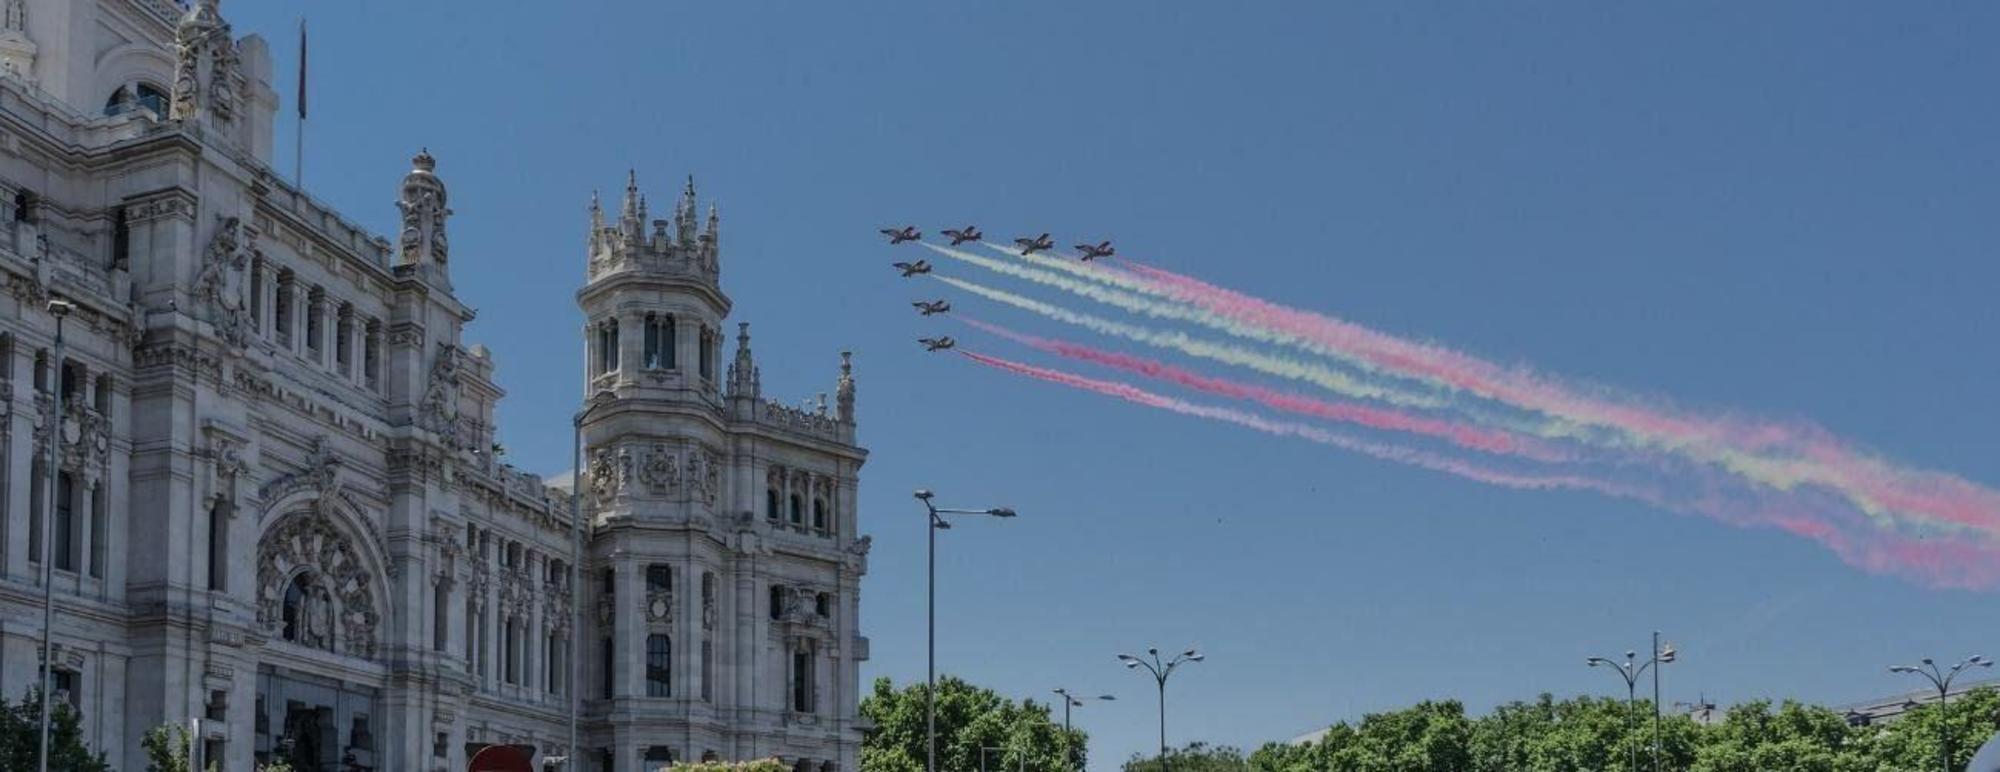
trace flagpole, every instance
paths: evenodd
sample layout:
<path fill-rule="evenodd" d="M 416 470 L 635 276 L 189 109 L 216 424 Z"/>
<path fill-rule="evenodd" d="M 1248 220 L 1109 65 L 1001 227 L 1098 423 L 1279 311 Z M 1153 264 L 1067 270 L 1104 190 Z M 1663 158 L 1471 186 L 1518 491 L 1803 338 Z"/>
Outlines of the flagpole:
<path fill-rule="evenodd" d="M 303 193 L 304 189 L 303 168 L 303 151 L 307 114 L 306 91 L 307 55 L 307 37 L 306 20 L 301 15 L 299 27 L 299 59 L 297 101 L 297 130 L 295 134 L 295 166 L 294 183 Z"/>

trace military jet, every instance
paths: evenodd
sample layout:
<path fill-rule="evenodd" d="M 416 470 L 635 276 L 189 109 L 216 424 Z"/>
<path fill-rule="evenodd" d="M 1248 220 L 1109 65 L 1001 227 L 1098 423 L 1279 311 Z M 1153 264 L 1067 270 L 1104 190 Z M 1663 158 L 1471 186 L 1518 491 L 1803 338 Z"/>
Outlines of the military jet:
<path fill-rule="evenodd" d="M 934 301 L 918 301 L 911 303 L 922 316 L 930 316 L 936 314 L 948 312 L 951 307 L 947 300 L 941 299 Z"/>
<path fill-rule="evenodd" d="M 931 273 L 932 266 L 925 260 L 920 259 L 914 262 L 896 262 L 891 265 L 900 271 L 903 278 L 908 278 L 923 274 Z"/>
<path fill-rule="evenodd" d="M 1115 252 L 1110 241 L 1106 240 L 1096 245 L 1084 244 L 1078 244 L 1074 246 L 1081 254 L 1081 260 L 1087 262 L 1094 259 L 1112 256 Z"/>
<path fill-rule="evenodd" d="M 961 229 L 946 229 L 941 232 L 951 239 L 951 246 L 957 246 L 970 241 L 976 241 L 982 238 L 983 234 L 974 225 L 968 225 Z"/>
<path fill-rule="evenodd" d="M 1053 243 L 1048 233 L 1043 233 L 1039 237 L 1031 238 L 1017 238 L 1013 242 L 1020 247 L 1022 256 L 1030 255 L 1037 251 L 1045 251 L 1053 248 Z"/>
<path fill-rule="evenodd" d="M 955 340 L 948 336 L 936 338 L 921 338 L 917 340 L 924 347 L 927 352 L 933 352 L 950 349 L 955 346 Z"/>
<path fill-rule="evenodd" d="M 921 239 L 922 234 L 913 226 L 907 226 L 901 229 L 889 228 L 882 228 L 879 232 L 888 237 L 892 245 Z"/>

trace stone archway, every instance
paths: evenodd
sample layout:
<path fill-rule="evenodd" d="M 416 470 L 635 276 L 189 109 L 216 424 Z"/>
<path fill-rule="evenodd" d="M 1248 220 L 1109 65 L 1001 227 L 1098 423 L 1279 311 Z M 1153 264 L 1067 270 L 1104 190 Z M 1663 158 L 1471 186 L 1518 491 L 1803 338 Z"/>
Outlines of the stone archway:
<path fill-rule="evenodd" d="M 355 543 L 332 519 L 322 506 L 283 516 L 268 529 L 259 543 L 257 569 L 257 610 L 259 624 L 270 637 L 283 639 L 291 631 L 291 640 L 304 645 L 366 659 L 375 657 L 382 614 L 377 571 L 372 570 Z"/>

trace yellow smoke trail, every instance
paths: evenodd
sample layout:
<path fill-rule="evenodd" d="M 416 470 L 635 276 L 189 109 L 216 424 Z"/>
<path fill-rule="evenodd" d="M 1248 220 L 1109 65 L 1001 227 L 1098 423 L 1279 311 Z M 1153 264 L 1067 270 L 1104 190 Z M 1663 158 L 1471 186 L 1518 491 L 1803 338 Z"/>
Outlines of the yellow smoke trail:
<path fill-rule="evenodd" d="M 1226 364 L 1244 367 L 1275 376 L 1313 383 L 1336 393 L 1362 399 L 1373 399 L 1404 407 L 1434 409 L 1446 407 L 1444 402 L 1433 397 L 1411 394 L 1367 383 L 1326 367 L 1262 353 L 1237 346 L 1194 338 L 1177 331 L 1160 331 L 1085 314 L 965 280 L 932 273 L 933 278 L 971 294 L 1095 332 Z"/>

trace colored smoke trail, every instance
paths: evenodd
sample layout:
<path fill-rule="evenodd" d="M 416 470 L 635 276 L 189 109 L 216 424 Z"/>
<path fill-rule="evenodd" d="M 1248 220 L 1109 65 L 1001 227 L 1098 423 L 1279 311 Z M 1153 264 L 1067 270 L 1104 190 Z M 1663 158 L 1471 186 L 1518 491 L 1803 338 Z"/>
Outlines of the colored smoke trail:
<path fill-rule="evenodd" d="M 1231 398 L 1253 401 L 1278 410 L 1391 431 L 1397 431 L 1444 439 L 1458 446 L 1488 453 L 1519 456 L 1547 462 L 1569 461 L 1570 455 L 1539 442 L 1523 439 L 1503 432 L 1353 403 L 1336 403 L 1282 392 L 1258 385 L 1203 375 L 1160 361 L 1104 350 L 1073 342 L 1041 338 L 961 315 L 958 320 L 987 333 L 1050 353 L 1180 385 L 1193 390 Z"/>
<path fill-rule="evenodd" d="M 1604 480 L 1574 475 L 1523 475 L 1495 470 L 1429 452 L 1347 437 L 1315 426 L 1267 419 L 1248 412 L 1191 403 L 1151 392 L 1129 384 L 1101 380 L 1049 368 L 1030 365 L 960 349 L 962 355 L 981 364 L 1025 376 L 1184 415 L 1226 422 L 1280 436 L 1289 436 L 1494 485 L 1520 489 L 1546 489 L 1563 488 L 1592 490 L 1616 496 L 1647 496 L 1651 495 Z"/>
<path fill-rule="evenodd" d="M 1542 436 L 1602 442 L 1581 427 L 1596 426 L 1618 430 L 1631 445 L 1679 453 L 1720 466 L 1748 480 L 1783 491 L 1814 485 L 1837 491 L 1888 530 L 1919 526 L 1946 532 L 1976 532 L 1987 539 L 2000 535 L 2000 494 L 1952 475 L 1903 469 L 1857 452 L 1819 428 L 1711 419 L 1586 395 L 1524 369 L 1503 367 L 1438 346 L 1411 342 L 1322 314 L 1289 308 L 1161 269 L 1126 261 L 1127 268 L 1170 297 L 1202 306 L 1235 322 L 1269 327 L 1350 352 L 1383 368 L 1441 382 L 1473 394 L 1545 414 L 1555 419 Z"/>
<path fill-rule="evenodd" d="M 1651 488 L 1579 475 L 1526 475 L 1496 470 L 1424 451 L 1354 439 L 1309 425 L 1270 420 L 1247 412 L 1194 404 L 1124 384 L 961 350 L 960 354 L 982 365 L 1047 382 L 1184 415 L 1221 421 L 1271 434 L 1297 438 L 1502 487 L 1522 489 L 1581 489 L 1638 501 L 1672 511 L 1700 515 L 1742 527 L 1772 528 L 1817 542 L 1850 564 L 1872 572 L 1903 575 L 1941 587 L 1984 589 L 2000 588 L 2000 545 L 1934 541 L 1872 532 L 1870 524 L 1848 522 L 1859 518 L 1841 516 L 1837 502 L 1800 501 L 1798 497 L 1730 490 L 1728 484 L 1698 479 L 1691 484 L 1697 494 L 1672 497 Z"/>
<path fill-rule="evenodd" d="M 1323 366 L 1266 354 L 1240 347 L 1192 338 L 1178 331 L 1164 332 L 1080 313 L 1047 303 L 957 278 L 931 273 L 932 278 L 969 293 L 1058 321 L 1096 332 L 1227 364 L 1242 366 L 1272 375 L 1313 383 L 1336 393 L 1355 398 L 1374 399 L 1403 407 L 1418 408 L 1438 408 L 1447 405 L 1442 400 L 1383 388 L 1357 380 L 1348 375 Z"/>

